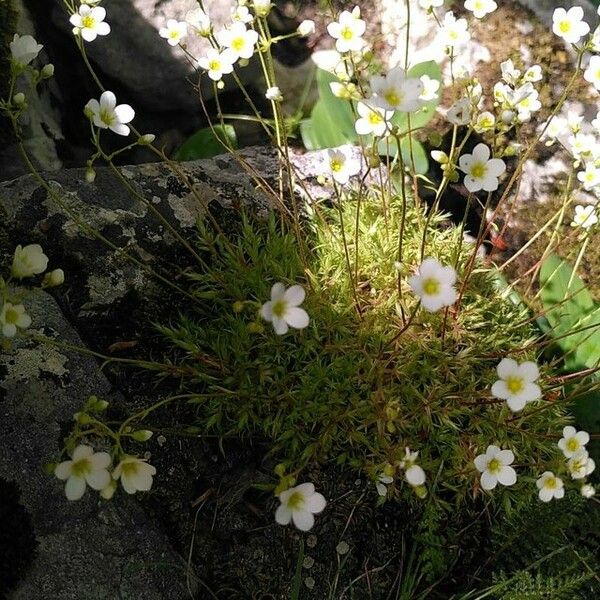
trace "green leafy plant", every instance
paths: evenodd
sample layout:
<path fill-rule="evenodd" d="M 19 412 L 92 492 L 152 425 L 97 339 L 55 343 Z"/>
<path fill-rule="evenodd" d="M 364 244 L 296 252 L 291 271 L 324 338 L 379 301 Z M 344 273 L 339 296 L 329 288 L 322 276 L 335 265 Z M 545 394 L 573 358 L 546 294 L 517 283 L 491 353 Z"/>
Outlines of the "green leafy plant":
<path fill-rule="evenodd" d="M 301 122 L 300 129 L 304 145 L 310 150 L 329 148 L 359 141 L 359 136 L 355 130 L 355 102 L 336 97 L 331 90 L 330 84 L 339 80 L 335 75 L 319 68 L 316 77 L 319 93 L 319 99 L 313 108 L 310 117 Z M 397 129 L 397 137 L 377 144 L 378 152 L 383 155 L 396 156 L 399 138 L 403 159 L 408 164 L 414 161 L 416 173 L 426 173 L 428 163 L 426 153 L 414 134 L 425 127 L 434 116 L 439 99 L 437 98 L 423 104 L 421 109 L 409 117 L 407 113 L 397 112 L 391 121 Z M 431 60 L 418 64 L 408 70 L 407 77 L 419 77 L 426 75 L 441 82 L 441 73 L 438 65 Z M 367 146 L 372 145 L 373 140 L 371 135 L 364 141 Z"/>
<path fill-rule="evenodd" d="M 199 130 L 187 139 L 176 152 L 174 158 L 180 161 L 185 161 L 209 158 L 225 153 L 238 147 L 236 132 L 233 126 L 226 124 L 214 124 L 216 125 Z"/>

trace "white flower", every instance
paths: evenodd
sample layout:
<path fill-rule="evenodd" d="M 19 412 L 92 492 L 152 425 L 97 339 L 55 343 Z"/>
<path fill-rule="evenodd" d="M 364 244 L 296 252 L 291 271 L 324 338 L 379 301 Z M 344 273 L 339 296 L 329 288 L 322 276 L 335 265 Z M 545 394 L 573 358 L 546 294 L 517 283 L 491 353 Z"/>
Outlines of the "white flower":
<path fill-rule="evenodd" d="M 467 10 L 473 12 L 474 16 L 480 19 L 484 17 L 485 15 L 494 11 L 497 9 L 497 3 L 493 0 L 466 0 L 464 7 Z"/>
<path fill-rule="evenodd" d="M 207 50 L 206 56 L 199 59 L 198 64 L 200 67 L 208 71 L 208 77 L 214 81 L 219 81 L 224 74 L 230 74 L 233 70 L 233 65 L 237 59 L 237 57 L 235 53 L 229 49 L 219 52 L 217 49 L 211 48 Z"/>
<path fill-rule="evenodd" d="M 567 11 L 563 8 L 556 8 L 553 14 L 553 32 L 567 42 L 572 44 L 576 44 L 584 36 L 590 31 L 589 25 L 583 20 L 584 12 L 582 8 L 578 6 L 574 6 Z"/>
<path fill-rule="evenodd" d="M 462 98 L 453 105 L 448 111 L 446 115 L 447 120 L 452 124 L 460 126 L 470 124 L 472 109 L 470 101 L 468 98 Z"/>
<path fill-rule="evenodd" d="M 156 468 L 143 459 L 133 456 L 125 456 L 113 471 L 112 476 L 114 480 L 120 480 L 123 488 L 127 494 L 133 494 L 139 491 L 149 491 L 153 482 L 153 477 L 156 473 Z"/>
<path fill-rule="evenodd" d="M 577 454 L 581 450 L 582 450 L 589 441 L 590 437 L 588 433 L 584 431 L 578 431 L 572 426 L 566 426 L 563 430 L 563 437 L 558 442 L 558 447 L 562 450 L 565 457 L 570 458 Z"/>
<path fill-rule="evenodd" d="M 314 21 L 310 20 L 304 20 L 299 25 L 297 30 L 299 34 L 304 37 L 308 36 L 315 33 L 315 25 Z"/>
<path fill-rule="evenodd" d="M 185 18 L 186 22 L 200 35 L 206 37 L 210 35 L 211 29 L 211 23 L 209 17 L 200 7 L 187 12 Z"/>
<path fill-rule="evenodd" d="M 439 80 L 432 78 L 427 75 L 420 76 L 421 83 L 423 84 L 423 90 L 419 98 L 421 101 L 426 102 L 434 100 L 438 98 L 438 91 L 441 85 Z"/>
<path fill-rule="evenodd" d="M 48 264 L 48 258 L 43 252 L 42 247 L 38 244 L 31 244 L 24 247 L 19 245 L 15 248 L 11 270 L 12 276 L 18 279 L 21 279 L 43 273 L 46 269 Z"/>
<path fill-rule="evenodd" d="M 419 0 L 419 3 L 420 7 L 426 10 L 433 8 L 437 8 L 443 6 L 444 0 Z"/>
<path fill-rule="evenodd" d="M 585 134 L 581 132 L 577 132 L 574 136 L 570 136 L 567 141 L 570 150 L 576 160 L 584 159 L 590 157 L 596 151 L 597 145 L 596 137 L 592 134 Z"/>
<path fill-rule="evenodd" d="M 299 285 L 294 285 L 287 289 L 283 283 L 279 282 L 273 285 L 271 291 L 271 300 L 264 303 L 261 308 L 261 316 L 268 322 L 272 322 L 275 332 L 279 335 L 283 335 L 288 332 L 289 327 L 300 329 L 307 327 L 309 323 L 309 317 L 305 310 L 299 307 L 304 300 L 305 296 L 305 290 Z"/>
<path fill-rule="evenodd" d="M 130 128 L 126 125 L 134 119 L 135 112 L 131 106 L 127 104 L 117 105 L 114 93 L 110 91 L 106 91 L 101 94 L 100 100 L 92 99 L 87 103 L 84 110 L 92 119 L 95 126 L 104 129 L 109 129 L 118 135 L 127 136 L 130 132 Z"/>
<path fill-rule="evenodd" d="M 28 35 L 20 36 L 19 34 L 15 34 L 12 41 L 9 45 L 11 53 L 12 61 L 18 68 L 23 68 L 33 61 L 37 57 L 43 46 L 36 41 L 32 36 Z"/>
<path fill-rule="evenodd" d="M 233 21 L 238 21 L 245 24 L 251 24 L 254 20 L 254 16 L 250 12 L 247 6 L 241 5 L 236 5 L 232 10 L 231 16 Z"/>
<path fill-rule="evenodd" d="M 247 29 L 243 23 L 235 22 L 227 29 L 221 30 L 216 36 L 219 43 L 223 46 L 230 49 L 235 55 L 238 58 L 250 59 L 254 52 L 254 46 L 258 40 L 258 33 L 252 29 Z"/>
<path fill-rule="evenodd" d="M 591 498 L 595 495 L 596 491 L 594 487 L 590 484 L 586 484 L 581 487 L 580 492 L 583 497 L 587 499 Z"/>
<path fill-rule="evenodd" d="M 61 480 L 66 480 L 65 491 L 67 499 L 72 501 L 79 500 L 85 492 L 87 483 L 94 490 L 101 491 L 109 485 L 111 478 L 108 468 L 111 462 L 111 456 L 105 452 L 94 453 L 94 449 L 86 445 L 78 445 L 72 455 L 72 459 L 62 462 L 56 466 L 54 473 Z"/>
<path fill-rule="evenodd" d="M 426 258 L 421 264 L 417 274 L 410 277 L 408 283 L 415 294 L 419 297 L 424 308 L 430 312 L 435 312 L 443 307 L 453 305 L 457 298 L 457 294 L 455 288 L 453 287 L 456 280 L 456 271 L 450 266 L 443 266 L 440 262 L 433 258 Z"/>
<path fill-rule="evenodd" d="M 169 19 L 166 24 L 166 26 L 159 29 L 159 36 L 166 39 L 170 46 L 177 46 L 187 34 L 187 23 L 184 21 L 178 21 L 174 19 Z"/>
<path fill-rule="evenodd" d="M 532 83 L 528 83 L 522 87 L 531 86 L 531 88 L 523 99 L 517 102 L 515 106 L 518 111 L 518 117 L 520 122 L 525 122 L 531 119 L 531 113 L 536 112 L 540 109 L 542 105 L 538 98 L 539 94 L 533 87 Z"/>
<path fill-rule="evenodd" d="M 474 128 L 477 132 L 481 133 L 486 131 L 493 130 L 495 126 L 495 117 L 490 111 L 485 111 L 478 115 L 477 119 L 475 123 Z"/>
<path fill-rule="evenodd" d="M 375 136 L 384 136 L 391 128 L 390 120 L 393 116 L 393 111 L 388 111 L 383 108 L 362 102 L 358 102 L 356 107 L 359 117 L 355 123 L 355 130 L 360 135 L 367 135 L 372 134 Z"/>
<path fill-rule="evenodd" d="M 524 81 L 533 83 L 539 81 L 541 81 L 543 77 L 542 72 L 541 66 L 537 65 L 532 65 L 534 66 L 529 67 L 525 73 L 523 77 Z"/>
<path fill-rule="evenodd" d="M 585 190 L 590 190 L 599 185 L 600 183 L 600 169 L 596 167 L 592 162 L 586 165 L 585 171 L 578 172 L 577 177 L 579 181 L 583 184 Z"/>
<path fill-rule="evenodd" d="M 555 140 L 558 136 L 565 132 L 567 127 L 567 120 L 561 117 L 555 116 L 549 122 L 545 132 L 543 135 L 551 140 Z"/>
<path fill-rule="evenodd" d="M 595 207 L 591 205 L 583 206 L 578 204 L 575 208 L 575 212 L 571 226 L 576 227 L 583 227 L 585 230 L 598 222 L 598 218 L 595 212 Z"/>
<path fill-rule="evenodd" d="M 544 502 L 549 502 L 554 498 L 559 499 L 564 497 L 564 485 L 562 480 L 554 475 L 554 473 L 550 471 L 545 471 L 542 475 L 536 482 L 536 484 L 539 490 L 539 499 Z"/>
<path fill-rule="evenodd" d="M 258 16 L 262 17 L 266 17 L 270 11 L 272 6 L 271 0 L 253 0 L 253 6 L 255 11 Z"/>
<path fill-rule="evenodd" d="M 72 15 L 69 20 L 73 27 L 73 34 L 81 36 L 85 41 L 90 42 L 94 41 L 98 35 L 103 36 L 110 34 L 110 26 L 104 20 L 106 16 L 106 10 L 102 7 L 91 7 L 85 4 L 79 6 L 78 12 Z"/>
<path fill-rule="evenodd" d="M 515 68 L 512 59 L 508 59 L 500 64 L 502 75 L 502 79 L 507 83 L 511 85 L 516 85 L 521 77 L 521 71 Z"/>
<path fill-rule="evenodd" d="M 589 457 L 589 453 L 585 449 L 581 449 L 567 461 L 567 467 L 573 479 L 583 479 L 595 470 L 595 461 Z"/>
<path fill-rule="evenodd" d="M 426 476 L 424 470 L 419 465 L 415 464 L 418 457 L 418 451 L 411 452 L 410 448 L 406 447 L 405 450 L 405 458 L 400 462 L 400 466 L 404 471 L 405 480 L 413 487 L 422 486 L 426 480 Z"/>
<path fill-rule="evenodd" d="M 485 453 L 479 455 L 474 459 L 474 463 L 477 469 L 482 473 L 481 478 L 481 487 L 485 490 L 492 490 L 499 483 L 505 486 L 512 486 L 516 481 L 517 477 L 514 468 L 510 466 L 514 460 L 514 453 L 510 450 L 502 450 L 497 446 L 493 445 L 489 445 Z"/>
<path fill-rule="evenodd" d="M 584 72 L 584 79 L 592 84 L 598 90 L 600 90 L 600 56 L 591 56 L 588 66 Z"/>
<path fill-rule="evenodd" d="M 407 77 L 406 71 L 400 67 L 395 67 L 388 72 L 386 76 L 373 76 L 371 79 L 371 88 L 374 96 L 370 101 L 375 105 L 390 111 L 413 112 L 419 109 L 422 105 L 420 100 L 420 96 L 423 92 L 423 84 L 420 78 L 413 78 Z"/>
<path fill-rule="evenodd" d="M 341 149 L 330 149 L 328 152 L 328 162 L 331 173 L 334 180 L 341 185 L 345 185 L 349 181 L 350 177 L 357 175 L 361 169 L 360 161 L 353 158 L 347 154 Z"/>
<path fill-rule="evenodd" d="M 0 311 L 0 328 L 4 337 L 14 337 L 17 332 L 17 328 L 24 329 L 28 328 L 31 324 L 31 317 L 25 312 L 25 308 L 23 304 L 15 305 L 7 301 L 5 301 Z"/>
<path fill-rule="evenodd" d="M 356 6 L 352 12 L 344 11 L 340 14 L 338 21 L 331 23 L 327 26 L 327 30 L 330 36 L 336 40 L 336 48 L 338 52 L 342 53 L 354 51 L 358 52 L 363 48 L 364 42 L 362 37 L 366 29 L 366 23 L 360 17 L 360 10 Z"/>
<path fill-rule="evenodd" d="M 471 36 L 468 30 L 468 25 L 465 18 L 456 19 L 452 11 L 445 14 L 440 33 L 443 42 L 445 46 L 453 47 L 459 44 L 468 42 Z"/>
<path fill-rule="evenodd" d="M 314 515 L 323 511 L 327 503 L 323 495 L 315 491 L 315 486 L 311 483 L 304 483 L 284 491 L 279 494 L 280 505 L 277 509 L 275 515 L 276 522 L 281 525 L 287 525 L 292 521 L 295 526 L 302 531 L 308 531 L 314 526 Z"/>
<path fill-rule="evenodd" d="M 387 485 L 393 483 L 394 479 L 390 476 L 384 473 L 378 476 L 378 480 L 375 484 L 376 486 L 377 492 L 379 496 L 387 496 Z"/>
<path fill-rule="evenodd" d="M 503 358 L 497 367 L 497 374 L 500 379 L 495 382 L 491 388 L 491 392 L 494 397 L 501 399 L 506 400 L 509 407 L 513 412 L 517 412 L 523 409 L 527 403 L 541 398 L 541 389 L 535 382 L 539 377 L 539 370 L 535 362 L 530 361 L 526 361 L 520 364 L 514 360 L 509 358 Z"/>
<path fill-rule="evenodd" d="M 473 150 L 473 154 L 464 154 L 459 159 L 459 167 L 465 174 L 464 184 L 469 192 L 475 192 L 482 190 L 489 192 L 496 190 L 499 184 L 498 179 L 504 172 L 506 167 L 504 161 L 500 159 L 490 158 L 490 148 L 486 145 L 480 142 Z"/>
<path fill-rule="evenodd" d="M 268 100 L 275 101 L 281 101 L 283 98 L 282 94 L 279 87 L 275 86 L 271 87 L 266 90 L 265 96 Z"/>

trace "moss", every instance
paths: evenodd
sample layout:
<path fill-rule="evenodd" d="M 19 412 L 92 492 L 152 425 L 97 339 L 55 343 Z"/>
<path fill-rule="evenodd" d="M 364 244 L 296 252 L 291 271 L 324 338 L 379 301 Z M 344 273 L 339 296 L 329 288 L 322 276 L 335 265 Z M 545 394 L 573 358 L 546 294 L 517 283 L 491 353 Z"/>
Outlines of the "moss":
<path fill-rule="evenodd" d="M 347 198 L 341 207 L 345 230 L 341 230 L 336 208 L 321 207 L 302 232 L 308 242 L 299 248 L 297 235 L 282 229 L 274 217 L 267 225 L 245 219 L 240 232 L 228 240 L 204 228 L 201 247 L 211 259 L 206 272 L 190 275 L 198 302 L 188 309 L 178 325 L 161 329 L 184 354 L 181 360 L 189 373 L 182 386 L 196 397 L 199 427 L 220 436 L 252 436 L 268 440 L 273 455 L 282 462 L 288 475 L 295 476 L 314 463 L 332 463 L 366 473 L 374 482 L 387 466 L 396 478 L 389 495 L 419 503 L 398 467 L 407 446 L 420 452 L 419 460 L 426 472 L 435 508 L 445 512 L 451 505 L 467 507 L 478 494 L 473 458 L 491 443 L 512 449 L 531 474 L 560 456 L 545 440 L 549 430 L 559 434 L 566 420 L 560 403 L 549 404 L 542 410 L 526 411 L 522 421 L 516 422 L 504 402 L 491 400 L 489 390 L 496 377 L 495 367 L 502 357 L 535 358 L 531 351 L 522 351 L 536 336 L 524 308 L 511 302 L 496 285 L 493 272 L 480 263 L 465 289 L 460 312 L 430 314 L 416 308 L 416 300 L 406 283 L 410 268 L 419 263 L 425 216 L 417 206 L 407 208 L 404 226 L 401 294 L 405 319 L 415 310 L 413 325 L 402 332 L 402 316 L 398 301 L 397 233 L 401 227 L 402 204 L 398 196 L 387 200 L 385 208 L 379 193 L 362 199 L 357 220 L 357 199 Z M 311 327 L 279 337 L 258 316 L 259 305 L 269 298 L 271 285 L 276 282 L 302 283 L 308 293 L 303 305 L 311 316 Z M 436 215 L 426 245 L 427 252 L 462 272 L 472 249 L 461 244 L 460 230 L 442 226 L 442 216 Z M 505 506 L 531 496 L 530 482 L 524 478 L 511 488 L 498 490 L 493 499 Z M 352 266 L 358 253 L 355 287 L 349 282 L 344 235 Z M 354 245 L 356 222 L 360 231 L 358 249 Z"/>

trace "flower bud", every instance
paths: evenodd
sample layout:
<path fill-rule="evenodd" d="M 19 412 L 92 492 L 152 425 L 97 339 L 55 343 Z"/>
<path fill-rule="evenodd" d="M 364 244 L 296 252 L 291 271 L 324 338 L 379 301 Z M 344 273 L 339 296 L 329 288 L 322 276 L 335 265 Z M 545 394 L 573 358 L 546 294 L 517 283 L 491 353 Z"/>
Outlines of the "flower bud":
<path fill-rule="evenodd" d="M 244 303 L 241 301 L 237 301 L 233 303 L 233 309 L 234 313 L 241 313 L 244 309 Z"/>
<path fill-rule="evenodd" d="M 514 111 L 508 110 L 504 110 L 501 114 L 501 121 L 506 124 L 512 124 L 516 116 Z"/>
<path fill-rule="evenodd" d="M 421 485 L 422 486 L 417 486 L 413 488 L 414 491 L 417 496 L 421 499 L 423 499 L 427 497 L 428 491 L 427 493 L 427 489 L 425 486 Z"/>
<path fill-rule="evenodd" d="M 100 492 L 100 496 L 106 500 L 110 500 L 113 496 L 117 488 L 117 484 L 116 480 L 112 479 L 108 485 L 103 489 Z"/>
<path fill-rule="evenodd" d="M 45 274 L 42 284 L 42 288 L 56 287 L 64 283 L 65 278 L 63 269 L 56 269 L 52 271 Z"/>
<path fill-rule="evenodd" d="M 153 435 L 153 432 L 149 430 L 138 430 L 134 432 L 133 433 L 131 437 L 136 441 L 141 442 L 145 442 L 149 440 Z"/>
<path fill-rule="evenodd" d="M 261 323 L 256 322 L 252 322 L 248 324 L 248 331 L 251 333 L 261 333 L 265 330 L 264 329 Z"/>
<path fill-rule="evenodd" d="M 297 31 L 301 36 L 305 37 L 315 33 L 315 25 L 314 21 L 310 20 L 305 20 L 300 23 Z"/>
<path fill-rule="evenodd" d="M 266 17 L 269 13 L 271 11 L 272 5 L 270 0 L 254 0 L 253 4 L 256 15 L 260 17 Z"/>
<path fill-rule="evenodd" d="M 25 94 L 23 92 L 19 92 L 13 96 L 13 101 L 14 105 L 20 107 L 24 105 L 26 100 Z"/>
<path fill-rule="evenodd" d="M 93 167 L 90 166 L 86 168 L 85 174 L 85 178 L 86 182 L 91 183 L 95 181 L 96 176 L 96 172 L 93 168 Z"/>
<path fill-rule="evenodd" d="M 53 64 L 51 63 L 47 63 L 41 70 L 40 75 L 42 79 L 46 79 L 50 78 L 54 75 L 54 71 L 55 69 Z"/>
<path fill-rule="evenodd" d="M 441 164 L 445 164 L 449 162 L 449 158 L 447 154 L 444 152 L 435 150 L 431 152 L 431 155 L 433 159 L 433 160 Z"/>
<path fill-rule="evenodd" d="M 592 498 L 595 494 L 596 492 L 594 487 L 590 484 L 586 484 L 581 487 L 580 491 L 582 496 L 587 499 Z"/>
<path fill-rule="evenodd" d="M 153 143 L 156 137 L 154 134 L 145 134 L 141 136 L 138 139 L 137 143 L 140 145 L 147 145 Z"/>
<path fill-rule="evenodd" d="M 93 420 L 91 416 L 84 412 L 76 412 L 73 416 L 74 420 L 78 423 L 84 425 L 91 423 Z"/>

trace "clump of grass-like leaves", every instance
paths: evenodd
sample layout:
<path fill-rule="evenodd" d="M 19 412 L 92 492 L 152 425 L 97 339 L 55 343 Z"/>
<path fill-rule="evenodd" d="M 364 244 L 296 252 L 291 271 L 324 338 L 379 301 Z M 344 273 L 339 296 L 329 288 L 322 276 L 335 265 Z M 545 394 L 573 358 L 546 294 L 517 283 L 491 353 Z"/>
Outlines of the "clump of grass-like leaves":
<path fill-rule="evenodd" d="M 305 227 L 313 252 L 298 247 L 296 234 L 286 231 L 275 215 L 266 223 L 243 217 L 239 230 L 226 239 L 203 225 L 200 237 L 202 248 L 211 248 L 211 263 L 206 272 L 193 274 L 193 293 L 204 301 L 187 311 L 176 326 L 161 329 L 184 353 L 182 360 L 192 375 L 182 383 L 187 392 L 196 394 L 198 426 L 217 435 L 257 436 L 268 441 L 272 452 L 283 464 L 287 475 L 294 476 L 310 463 L 331 461 L 367 472 L 374 481 L 382 472 L 396 476 L 407 446 L 416 451 L 438 501 L 461 501 L 479 490 L 473 458 L 490 444 L 514 450 L 520 481 L 495 496 L 509 502 L 521 493 L 533 495 L 533 476 L 559 459 L 558 450 L 546 440 L 549 432 L 559 433 L 565 421 L 562 404 L 544 400 L 516 416 L 489 392 L 498 362 L 507 354 L 521 360 L 532 357 L 530 345 L 536 334 L 523 307 L 510 301 L 497 284 L 493 272 L 479 261 L 465 286 L 460 308 L 433 314 L 420 310 L 405 280 L 411 266 L 419 263 L 426 218 L 419 207 L 407 207 L 403 225 L 401 199 L 392 196 L 385 207 L 379 193 L 361 197 L 361 207 L 352 198 L 335 207 L 321 207 Z M 259 317 L 258 308 L 267 299 L 273 282 L 301 283 L 308 292 L 304 306 L 312 318 L 309 328 L 279 337 Z M 459 229 L 446 227 L 440 214 L 429 223 L 425 250 L 461 273 L 474 248 L 462 242 Z M 397 477 L 389 487 L 393 496 L 411 488 Z M 398 264 L 397 231 L 403 228 L 403 264 Z"/>

